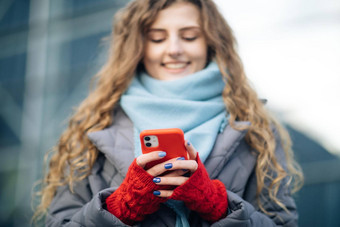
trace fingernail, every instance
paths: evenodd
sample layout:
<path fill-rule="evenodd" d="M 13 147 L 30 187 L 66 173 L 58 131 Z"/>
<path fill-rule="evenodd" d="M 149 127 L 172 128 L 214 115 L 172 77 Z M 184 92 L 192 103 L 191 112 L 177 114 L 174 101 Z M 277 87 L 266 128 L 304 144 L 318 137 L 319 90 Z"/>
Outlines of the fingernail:
<path fill-rule="evenodd" d="M 153 177 L 153 182 L 156 183 L 160 183 L 161 181 L 161 179 L 157 177 L 155 177 L 154 179 Z"/>
<path fill-rule="evenodd" d="M 190 146 L 192 144 L 188 141 L 187 140 L 187 145 Z"/>
<path fill-rule="evenodd" d="M 158 153 L 159 158 L 160 157 L 165 157 L 166 156 L 166 152 L 162 152 L 164 151 Z"/>
<path fill-rule="evenodd" d="M 164 166 L 165 169 L 171 169 L 173 167 L 172 163 L 166 163 Z"/>
<path fill-rule="evenodd" d="M 156 196 L 159 196 L 160 195 L 160 191 L 155 191 L 152 193 Z"/>
<path fill-rule="evenodd" d="M 177 160 L 185 160 L 185 158 L 184 157 L 181 157 L 177 158 Z"/>

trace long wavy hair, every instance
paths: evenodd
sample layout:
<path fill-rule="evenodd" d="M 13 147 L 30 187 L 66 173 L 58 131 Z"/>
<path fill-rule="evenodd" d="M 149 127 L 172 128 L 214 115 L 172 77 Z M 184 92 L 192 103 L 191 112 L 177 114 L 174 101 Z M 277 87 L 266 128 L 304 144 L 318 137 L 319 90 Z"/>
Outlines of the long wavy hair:
<path fill-rule="evenodd" d="M 292 187 L 296 189 L 301 185 L 303 178 L 301 170 L 294 160 L 289 135 L 266 110 L 247 80 L 242 63 L 236 49 L 236 42 L 231 29 L 212 0 L 136 0 L 129 3 L 115 15 L 110 44 L 109 56 L 107 62 L 96 75 L 96 86 L 79 106 L 69 121 L 68 127 L 61 136 L 55 148 L 49 162 L 48 169 L 42 182 L 39 203 L 35 211 L 35 218 L 43 217 L 46 213 L 58 187 L 64 185 L 69 185 L 70 190 L 73 191 L 73 183 L 87 178 L 99 152 L 87 137 L 88 133 L 106 128 L 112 124 L 114 120 L 113 111 L 118 104 L 121 96 L 127 89 L 143 59 L 146 31 L 152 24 L 159 12 L 176 2 L 189 2 L 198 7 L 201 15 L 201 26 L 207 42 L 209 60 L 216 61 L 223 77 L 228 81 L 223 92 L 223 98 L 227 109 L 230 114 L 230 125 L 238 130 L 245 129 L 236 127 L 235 120 L 251 122 L 246 135 L 246 141 L 258 154 L 256 168 L 258 206 L 263 212 L 268 213 L 263 207 L 263 198 L 261 199 L 264 190 L 268 191 L 269 199 L 284 209 L 288 211 L 284 204 L 277 199 L 277 192 L 284 179 L 289 179 L 286 187 Z M 279 163 L 275 154 L 276 143 L 272 125 L 278 129 L 287 162 L 286 168 Z M 270 185 L 265 184 L 269 178 Z"/>

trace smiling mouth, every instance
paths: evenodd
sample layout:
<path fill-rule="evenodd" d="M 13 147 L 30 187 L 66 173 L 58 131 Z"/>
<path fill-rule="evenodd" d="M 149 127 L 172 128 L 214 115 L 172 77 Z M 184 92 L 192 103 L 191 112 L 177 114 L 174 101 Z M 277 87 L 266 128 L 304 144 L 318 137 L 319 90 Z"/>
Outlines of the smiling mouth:
<path fill-rule="evenodd" d="M 181 69 L 186 67 L 189 63 L 185 62 L 187 63 L 180 62 L 182 63 L 163 63 L 162 66 L 166 67 L 164 68 L 173 69 Z"/>

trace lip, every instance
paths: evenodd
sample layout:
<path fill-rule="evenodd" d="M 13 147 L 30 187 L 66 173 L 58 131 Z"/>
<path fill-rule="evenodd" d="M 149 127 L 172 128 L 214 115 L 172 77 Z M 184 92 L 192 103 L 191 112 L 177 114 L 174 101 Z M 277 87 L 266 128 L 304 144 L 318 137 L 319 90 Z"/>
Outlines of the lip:
<path fill-rule="evenodd" d="M 183 71 L 187 68 L 188 65 L 190 65 L 190 62 L 186 62 L 180 61 L 182 62 L 166 62 L 161 64 L 162 67 L 167 71 L 173 73 L 179 73 Z"/>

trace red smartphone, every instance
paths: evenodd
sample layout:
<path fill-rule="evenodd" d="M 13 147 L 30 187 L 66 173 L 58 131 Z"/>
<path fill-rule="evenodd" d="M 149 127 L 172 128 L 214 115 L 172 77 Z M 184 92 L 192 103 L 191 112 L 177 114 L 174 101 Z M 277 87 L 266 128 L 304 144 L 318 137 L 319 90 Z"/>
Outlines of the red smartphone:
<path fill-rule="evenodd" d="M 169 128 L 167 129 L 162 129 L 144 130 L 140 133 L 140 137 L 142 152 L 144 154 L 154 151 L 164 151 L 168 154 L 162 159 L 158 160 L 147 163 L 146 169 L 148 169 L 155 165 L 163 162 L 170 159 L 179 157 L 183 157 L 188 160 L 188 154 L 185 147 L 184 142 L 185 142 L 184 138 L 184 134 L 182 130 L 178 128 Z"/>

